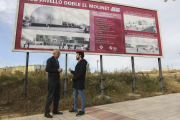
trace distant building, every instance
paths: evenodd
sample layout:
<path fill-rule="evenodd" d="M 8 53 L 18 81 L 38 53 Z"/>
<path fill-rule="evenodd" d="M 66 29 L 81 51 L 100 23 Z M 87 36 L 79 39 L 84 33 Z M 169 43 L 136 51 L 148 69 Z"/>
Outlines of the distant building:
<path fill-rule="evenodd" d="M 169 68 L 165 68 L 161 70 L 164 71 L 166 71 L 173 70 Z"/>
<path fill-rule="evenodd" d="M 24 73 L 25 73 L 26 69 L 26 66 L 15 66 L 11 67 L 6 67 L 0 68 L 0 73 L 4 71 L 5 72 L 9 72 L 14 73 L 16 71 L 20 71 Z M 45 70 L 45 67 L 47 66 L 43 65 L 29 65 L 28 68 L 28 72 L 30 72 L 38 70 Z"/>

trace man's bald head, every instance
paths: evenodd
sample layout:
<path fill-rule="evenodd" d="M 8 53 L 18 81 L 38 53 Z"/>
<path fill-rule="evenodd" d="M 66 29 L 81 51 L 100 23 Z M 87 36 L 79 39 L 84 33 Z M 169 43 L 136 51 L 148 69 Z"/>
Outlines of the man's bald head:
<path fill-rule="evenodd" d="M 54 49 L 53 51 L 53 55 L 55 58 L 59 58 L 60 54 L 60 50 L 58 49 Z"/>

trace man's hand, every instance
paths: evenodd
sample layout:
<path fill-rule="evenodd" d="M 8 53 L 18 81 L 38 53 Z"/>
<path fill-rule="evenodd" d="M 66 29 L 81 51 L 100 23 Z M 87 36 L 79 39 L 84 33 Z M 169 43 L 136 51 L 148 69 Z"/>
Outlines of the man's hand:
<path fill-rule="evenodd" d="M 59 71 L 57 72 L 61 72 L 60 73 L 64 70 L 61 68 L 57 70 Z"/>
<path fill-rule="evenodd" d="M 71 80 L 73 83 L 72 79 Z"/>
<path fill-rule="evenodd" d="M 71 68 L 69 68 L 69 72 L 71 72 Z"/>

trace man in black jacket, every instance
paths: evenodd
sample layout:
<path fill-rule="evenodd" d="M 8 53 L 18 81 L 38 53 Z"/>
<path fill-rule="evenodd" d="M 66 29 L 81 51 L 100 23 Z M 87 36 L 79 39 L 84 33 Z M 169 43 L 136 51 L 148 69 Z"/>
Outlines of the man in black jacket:
<path fill-rule="evenodd" d="M 58 111 L 58 107 L 60 96 L 60 86 L 61 88 L 60 81 L 60 73 L 62 72 L 62 68 L 59 69 L 59 63 L 58 59 L 60 55 L 60 51 L 58 49 L 54 49 L 56 50 L 53 50 L 53 56 L 47 60 L 46 71 L 47 73 L 48 71 L 48 95 L 46 101 L 45 111 L 45 115 L 44 116 L 48 118 L 50 118 L 54 117 L 49 114 L 50 110 L 49 108 L 52 102 L 53 99 L 53 114 L 63 114 L 63 113 Z"/>
<path fill-rule="evenodd" d="M 69 68 L 69 73 L 70 71 L 73 75 L 74 74 L 73 80 L 72 78 L 71 81 L 73 82 L 73 86 L 72 86 L 74 89 L 73 93 L 74 99 L 74 108 L 71 108 L 73 109 L 68 112 L 77 112 L 78 98 L 78 93 L 79 93 L 81 100 L 81 109 L 78 114 L 75 115 L 78 116 L 85 114 L 85 97 L 84 93 L 85 85 L 84 86 L 85 82 L 86 68 L 87 62 L 84 58 L 83 60 L 84 56 L 84 52 L 78 51 L 80 52 L 75 52 L 77 53 L 76 57 L 76 61 L 77 60 L 79 61 L 76 66 L 75 69 L 75 71 L 71 70 L 71 68 Z"/>

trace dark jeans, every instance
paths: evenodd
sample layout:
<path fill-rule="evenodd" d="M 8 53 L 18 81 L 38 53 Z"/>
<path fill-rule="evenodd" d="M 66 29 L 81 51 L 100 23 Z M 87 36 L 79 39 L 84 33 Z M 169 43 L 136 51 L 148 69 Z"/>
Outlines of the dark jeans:
<path fill-rule="evenodd" d="M 46 100 L 45 113 L 50 113 L 50 109 L 49 108 L 53 100 L 53 112 L 56 112 L 58 110 L 58 106 L 60 97 L 60 81 L 55 81 L 57 82 L 48 82 L 48 95 Z"/>
<path fill-rule="evenodd" d="M 85 99 L 84 90 L 79 90 L 74 88 L 73 94 L 74 98 L 74 110 L 77 110 L 78 102 L 78 93 L 79 93 L 81 100 L 81 111 L 84 111 L 85 107 Z"/>

